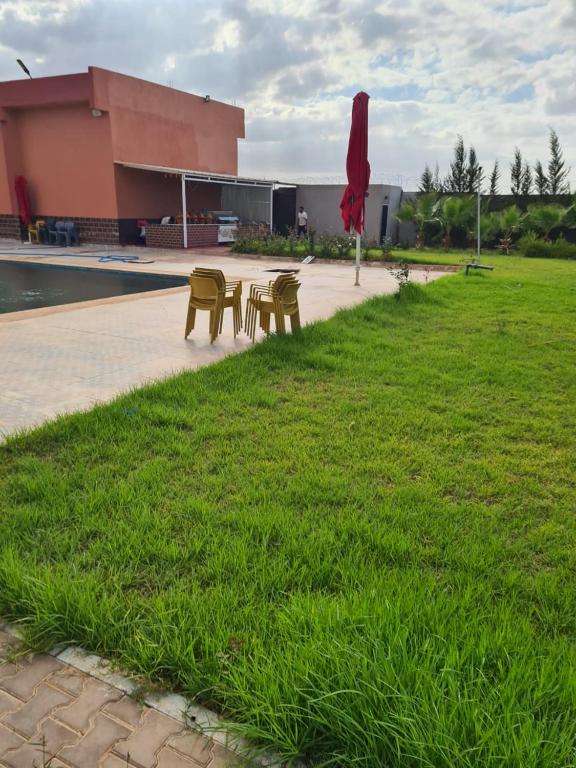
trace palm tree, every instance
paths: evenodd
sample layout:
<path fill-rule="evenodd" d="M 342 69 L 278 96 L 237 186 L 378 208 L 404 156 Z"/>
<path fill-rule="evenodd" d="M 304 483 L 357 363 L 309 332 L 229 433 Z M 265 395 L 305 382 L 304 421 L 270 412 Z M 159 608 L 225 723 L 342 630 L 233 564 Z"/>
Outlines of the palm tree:
<path fill-rule="evenodd" d="M 509 255 L 512 244 L 513 235 L 522 229 L 524 219 L 524 215 L 517 206 L 513 205 L 496 214 L 498 225 L 498 230 L 501 235 L 498 246 L 499 249 Z"/>
<path fill-rule="evenodd" d="M 570 226 L 570 220 L 568 217 L 569 208 L 565 208 L 558 204 L 542 205 L 535 204 L 528 207 L 528 211 L 526 215 L 526 221 L 529 227 L 542 235 L 544 241 L 549 241 L 551 231 L 563 225 Z"/>
<path fill-rule="evenodd" d="M 576 228 L 576 195 L 573 195 L 572 200 L 572 204 L 566 209 L 564 219 L 562 223 L 563 226 L 571 229 Z"/>
<path fill-rule="evenodd" d="M 498 234 L 500 230 L 499 213 L 488 211 L 489 205 L 489 201 L 482 201 L 482 206 L 480 220 L 480 228 L 481 244 L 488 241 L 494 240 Z M 477 210 L 473 218 L 472 216 L 468 222 L 467 231 L 468 240 L 477 246 L 478 231 Z"/>
<path fill-rule="evenodd" d="M 481 213 L 480 221 L 481 225 L 480 229 L 481 235 L 481 242 L 489 242 L 494 240 L 500 231 L 500 215 L 496 212 Z M 477 223 L 473 222 L 469 232 L 469 236 L 471 240 L 477 239 Z"/>
<path fill-rule="evenodd" d="M 475 195 L 470 195 L 466 196 L 450 196 L 442 199 L 437 202 L 434 209 L 434 216 L 442 225 L 444 232 L 443 244 L 446 249 L 450 248 L 452 232 L 456 228 L 468 230 L 471 223 L 475 218 L 476 214 L 476 204 L 477 200 Z"/>
<path fill-rule="evenodd" d="M 505 237 L 510 237 L 521 229 L 523 221 L 523 214 L 517 206 L 513 205 L 499 212 L 499 220 L 500 230 Z"/>
<path fill-rule="evenodd" d="M 418 195 L 414 201 L 408 201 L 402 204 L 396 214 L 396 219 L 401 222 L 408 223 L 414 223 L 417 229 L 416 248 L 421 249 L 424 245 L 425 238 L 424 233 L 424 228 L 426 223 L 434 220 L 434 210 L 437 200 L 437 196 L 436 192 L 430 192 Z"/>

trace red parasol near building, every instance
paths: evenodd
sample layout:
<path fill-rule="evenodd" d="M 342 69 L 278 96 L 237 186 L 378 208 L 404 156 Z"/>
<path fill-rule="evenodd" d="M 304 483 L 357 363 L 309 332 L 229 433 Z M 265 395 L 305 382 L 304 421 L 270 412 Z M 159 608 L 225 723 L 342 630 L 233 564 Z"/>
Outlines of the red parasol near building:
<path fill-rule="evenodd" d="M 22 176 L 17 176 L 15 179 L 15 190 L 17 199 L 19 215 L 23 225 L 27 228 L 31 221 L 31 208 L 27 185 L 26 179 Z"/>
<path fill-rule="evenodd" d="M 364 226 L 365 201 L 368 191 L 370 176 L 370 166 L 368 160 L 368 106 L 369 96 L 364 92 L 359 92 L 353 99 L 352 117 L 346 166 L 348 182 L 340 204 L 342 218 L 346 231 L 350 232 L 354 229 L 356 233 L 356 280 L 355 285 L 359 285 L 360 255 L 361 236 Z"/>

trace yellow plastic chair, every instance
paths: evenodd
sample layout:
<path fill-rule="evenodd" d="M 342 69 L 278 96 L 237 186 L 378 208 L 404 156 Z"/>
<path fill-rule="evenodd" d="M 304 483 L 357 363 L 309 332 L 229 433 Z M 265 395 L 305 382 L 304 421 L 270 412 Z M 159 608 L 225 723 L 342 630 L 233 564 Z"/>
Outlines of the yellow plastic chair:
<path fill-rule="evenodd" d="M 231 307 L 233 311 L 233 320 L 234 336 L 235 338 L 242 328 L 242 309 L 241 305 L 242 293 L 242 281 L 226 281 L 224 274 L 221 270 L 199 267 L 194 269 L 193 275 L 208 277 L 212 278 L 216 280 L 223 295 L 223 309 Z M 220 330 L 220 334 L 222 331 L 223 315 L 222 311 Z"/>
<path fill-rule="evenodd" d="M 45 224 L 44 220 L 40 220 L 28 225 L 28 230 L 29 238 L 31 243 L 41 243 L 40 234 L 40 227 L 44 226 Z"/>
<path fill-rule="evenodd" d="M 293 334 L 301 329 L 300 313 L 297 294 L 300 286 L 299 282 L 284 283 L 281 290 L 276 297 L 275 323 L 276 321 L 277 332 L 281 333 L 285 333 L 285 317 L 290 317 L 291 330 Z"/>
<path fill-rule="evenodd" d="M 196 311 L 201 310 L 210 312 L 209 330 L 210 334 L 210 343 L 214 342 L 220 332 L 223 309 L 223 302 L 224 294 L 215 278 L 191 274 L 189 278 L 190 292 L 185 332 L 185 339 L 195 327 Z"/>
<path fill-rule="evenodd" d="M 253 285 L 247 302 L 246 315 L 246 331 L 252 340 L 255 340 L 257 315 L 260 313 L 260 326 L 265 333 L 270 334 L 270 316 L 274 315 L 277 333 L 285 333 L 285 316 L 290 316 L 292 332 L 301 328 L 297 295 L 300 285 L 292 275 L 282 275 L 275 281 L 267 286 L 259 285 Z"/>
<path fill-rule="evenodd" d="M 269 283 L 264 285 L 260 284 L 254 284 L 250 286 L 250 291 L 246 306 L 246 333 L 254 340 L 258 312 L 261 308 L 262 301 L 268 301 L 269 304 L 271 299 L 270 293 L 274 285 L 277 288 L 283 281 L 293 276 L 280 275 L 275 281 L 269 281 Z M 268 327 L 269 333 L 269 316 L 267 317 L 261 313 L 259 326 L 264 330 Z"/>
<path fill-rule="evenodd" d="M 299 284 L 293 274 L 282 274 L 274 281 L 270 281 L 268 287 L 273 291 L 273 300 L 277 306 L 274 311 L 276 327 L 276 331 L 280 333 L 286 332 L 283 320 L 282 303 L 278 304 L 279 296 L 285 297 L 285 292 L 289 290 L 289 286 L 296 285 L 298 290 Z M 270 312 L 264 308 L 260 313 L 260 326 L 268 335 L 270 332 Z M 256 286 L 256 291 L 260 292 L 259 286 Z"/>
<path fill-rule="evenodd" d="M 272 292 L 278 292 L 284 284 L 297 282 L 293 274 L 282 274 L 273 281 L 271 281 L 266 285 L 253 284 L 250 289 L 250 295 L 247 302 L 246 317 L 247 333 L 254 341 L 258 311 L 260 311 L 260 320 L 259 325 L 266 333 L 270 333 L 270 315 L 274 310 L 273 306 L 274 300 L 272 296 Z"/>

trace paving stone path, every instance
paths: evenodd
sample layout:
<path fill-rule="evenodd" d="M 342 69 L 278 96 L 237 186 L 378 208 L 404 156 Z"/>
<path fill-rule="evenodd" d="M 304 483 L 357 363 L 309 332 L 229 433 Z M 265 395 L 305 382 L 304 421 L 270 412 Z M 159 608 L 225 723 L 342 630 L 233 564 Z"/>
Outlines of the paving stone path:
<path fill-rule="evenodd" d="M 30 654 L 22 657 L 15 654 L 16 640 L 0 630 L 0 767 L 5 768 L 135 768 L 229 768 L 238 764 L 237 757 L 217 743 L 183 727 L 182 722 L 136 702 L 122 691 L 90 676 L 47 654 Z"/>

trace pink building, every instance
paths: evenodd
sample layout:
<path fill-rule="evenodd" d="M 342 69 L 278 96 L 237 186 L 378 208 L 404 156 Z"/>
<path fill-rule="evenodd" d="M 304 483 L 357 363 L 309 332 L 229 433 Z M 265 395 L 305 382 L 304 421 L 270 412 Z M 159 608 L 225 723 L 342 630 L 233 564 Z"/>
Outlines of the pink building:
<path fill-rule="evenodd" d="M 183 198 L 189 214 L 199 211 L 223 210 L 231 200 L 223 198 L 223 185 L 252 186 L 262 198 L 269 200 L 271 218 L 272 183 L 238 179 L 238 139 L 244 138 L 244 111 L 236 107 L 95 67 L 84 73 L 0 83 L 0 237 L 20 237 L 20 227 L 14 181 L 19 174 L 27 180 L 34 218 L 74 220 L 83 241 L 109 243 L 131 242 L 139 219 L 158 220 L 162 217 L 183 215 Z M 213 242 L 214 227 L 201 233 L 191 223 L 186 231 L 181 226 L 171 231 L 175 246 Z"/>

